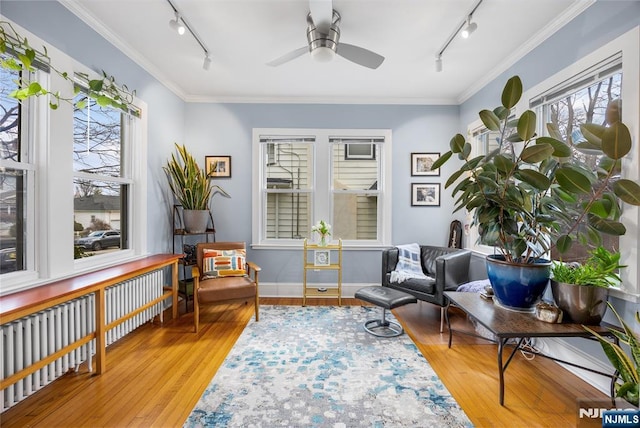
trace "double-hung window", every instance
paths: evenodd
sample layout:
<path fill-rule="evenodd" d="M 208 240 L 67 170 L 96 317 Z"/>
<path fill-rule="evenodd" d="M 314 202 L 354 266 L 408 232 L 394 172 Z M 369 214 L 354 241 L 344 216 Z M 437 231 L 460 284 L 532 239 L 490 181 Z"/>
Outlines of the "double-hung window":
<path fill-rule="evenodd" d="M 276 246 L 299 245 L 299 241 L 305 238 L 312 240 L 317 238 L 310 230 L 320 219 L 332 224 L 332 239 L 342 238 L 344 245 L 359 246 L 389 245 L 391 208 L 389 201 L 390 178 L 391 132 L 386 130 L 269 129 L 254 129 L 254 201 L 258 202 L 253 217 L 253 245 L 271 245 Z"/>
<path fill-rule="evenodd" d="M 34 128 L 35 119 L 32 113 L 41 102 L 37 99 L 21 103 L 8 95 L 17 88 L 17 82 L 22 76 L 21 72 L 2 68 L 0 72 L 0 275 L 16 273 L 35 270 L 35 241 L 34 237 L 35 221 L 35 190 L 36 171 L 30 130 Z M 44 78 L 46 66 L 39 64 L 33 64 L 38 68 L 27 77 L 30 82 Z M 3 56 L 1 60 L 9 60 L 9 56 Z"/>
<path fill-rule="evenodd" d="M 107 251 L 129 248 L 128 235 L 130 188 L 133 182 L 130 161 L 132 115 L 108 106 L 101 106 L 95 99 L 88 97 L 86 89 L 80 86 L 74 110 L 74 134 L 73 155 L 74 177 L 73 181 L 74 201 L 74 222 L 75 246 L 82 250 L 75 252 L 77 259 L 86 254 L 100 255 Z M 113 239 L 107 240 L 101 238 L 103 231 L 115 231 L 120 233 L 119 242 L 115 243 Z"/>

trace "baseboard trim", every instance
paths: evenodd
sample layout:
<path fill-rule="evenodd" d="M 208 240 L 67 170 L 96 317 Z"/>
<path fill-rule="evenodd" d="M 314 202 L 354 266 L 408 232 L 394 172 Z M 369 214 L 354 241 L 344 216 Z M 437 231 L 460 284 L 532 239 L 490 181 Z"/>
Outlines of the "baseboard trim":
<path fill-rule="evenodd" d="M 260 297 L 291 297 L 302 298 L 302 284 L 298 283 L 268 283 L 260 282 Z M 363 287 L 373 285 L 370 283 L 342 283 L 342 298 L 353 298 L 357 290 Z M 336 287 L 336 282 L 332 283 L 315 283 L 311 286 L 318 287 L 325 287 L 327 288 Z"/>
<path fill-rule="evenodd" d="M 609 362 L 598 359 L 564 340 L 557 338 L 536 339 L 536 347 L 544 353 L 555 358 L 564 360 L 606 373 L 608 372 L 613 373 L 613 369 Z M 565 364 L 557 362 L 561 366 L 591 385 L 608 396 L 610 395 L 611 379 L 607 377 Z"/>

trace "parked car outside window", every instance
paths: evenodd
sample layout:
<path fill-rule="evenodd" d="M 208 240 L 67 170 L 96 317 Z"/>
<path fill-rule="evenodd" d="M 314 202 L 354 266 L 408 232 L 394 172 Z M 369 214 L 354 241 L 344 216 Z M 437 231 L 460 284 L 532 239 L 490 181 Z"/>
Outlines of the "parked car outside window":
<path fill-rule="evenodd" d="M 103 230 L 101 231 L 94 231 L 86 237 L 77 239 L 75 241 L 75 245 L 83 247 L 83 248 L 97 251 L 109 247 L 120 247 L 120 232 L 113 230 Z"/>

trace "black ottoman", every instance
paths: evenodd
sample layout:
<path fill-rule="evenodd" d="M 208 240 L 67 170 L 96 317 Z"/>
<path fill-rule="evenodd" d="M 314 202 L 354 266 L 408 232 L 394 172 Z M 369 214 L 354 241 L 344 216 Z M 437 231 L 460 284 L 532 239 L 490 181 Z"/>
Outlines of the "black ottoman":
<path fill-rule="evenodd" d="M 418 302 L 415 297 L 407 293 L 387 287 L 379 286 L 369 286 L 359 289 L 355 294 L 355 298 L 371 303 L 382 308 L 382 319 L 377 319 L 369 320 L 364 323 L 364 329 L 371 334 L 380 337 L 394 337 L 402 334 L 403 330 L 400 324 L 386 319 L 386 311 L 398 307 L 408 304 Z"/>

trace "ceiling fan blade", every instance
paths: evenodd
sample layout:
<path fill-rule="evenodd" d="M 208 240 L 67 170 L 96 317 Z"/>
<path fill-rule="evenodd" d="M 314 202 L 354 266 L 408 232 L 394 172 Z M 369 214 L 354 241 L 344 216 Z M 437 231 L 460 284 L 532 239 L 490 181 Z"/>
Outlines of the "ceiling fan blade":
<path fill-rule="evenodd" d="M 329 32 L 330 27 L 332 23 L 333 15 L 333 11 L 332 0 L 309 0 L 309 6 L 312 19 L 317 29 L 321 32 L 325 34 Z"/>
<path fill-rule="evenodd" d="M 308 46 L 304 46 L 288 53 L 278 58 L 267 63 L 267 65 L 275 67 L 292 60 L 308 52 L 309 50 Z"/>
<path fill-rule="evenodd" d="M 377 69 L 381 65 L 385 58 L 377 53 L 368 50 L 364 48 L 349 44 L 343 43 L 339 43 L 336 50 L 336 54 L 341 56 L 348 60 L 360 65 L 373 69 Z"/>

